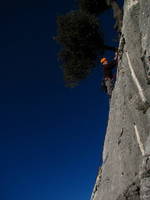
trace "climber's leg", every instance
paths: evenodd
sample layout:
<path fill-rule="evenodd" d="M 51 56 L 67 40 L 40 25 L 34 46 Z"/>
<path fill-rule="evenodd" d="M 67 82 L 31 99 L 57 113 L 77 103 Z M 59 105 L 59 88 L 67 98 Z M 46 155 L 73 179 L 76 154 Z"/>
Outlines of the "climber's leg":
<path fill-rule="evenodd" d="M 107 93 L 110 97 L 112 95 L 113 85 L 113 80 L 110 78 L 105 78 L 105 84 L 107 88 Z"/>

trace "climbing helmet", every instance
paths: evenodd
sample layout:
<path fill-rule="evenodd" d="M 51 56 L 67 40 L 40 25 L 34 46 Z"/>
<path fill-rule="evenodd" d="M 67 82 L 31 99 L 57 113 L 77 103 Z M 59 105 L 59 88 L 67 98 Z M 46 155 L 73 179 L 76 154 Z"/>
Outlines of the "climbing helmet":
<path fill-rule="evenodd" d="M 101 60 L 100 58 L 100 61 L 103 65 L 104 62 L 108 62 L 106 58 L 104 56 Z"/>

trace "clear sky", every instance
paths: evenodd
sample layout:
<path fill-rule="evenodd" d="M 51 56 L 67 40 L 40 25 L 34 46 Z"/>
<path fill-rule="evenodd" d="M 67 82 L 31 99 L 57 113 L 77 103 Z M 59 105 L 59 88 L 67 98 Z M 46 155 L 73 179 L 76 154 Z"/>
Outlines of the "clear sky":
<path fill-rule="evenodd" d="M 0 136 L 0 200 L 89 200 L 93 188 L 99 165 L 101 164 L 101 159 L 103 144 L 107 122 L 108 108 L 108 98 L 99 88 L 100 81 L 102 74 L 99 66 L 92 75 L 79 86 L 74 89 L 65 88 L 63 84 L 63 75 L 58 66 L 57 55 L 59 47 L 51 38 L 56 35 L 56 16 L 67 12 L 73 8 L 73 0 L 56 0 L 52 2 L 48 0 L 29 0 L 15 1 L 5 0 L 1 6 L 0 11 L 0 28 L 1 26 L 0 38 Z M 114 44 L 113 39 L 115 39 L 112 27 L 111 12 L 106 12 L 103 17 L 104 23 L 105 40 L 110 44 Z M 112 53 L 107 55 L 112 58 Z"/>

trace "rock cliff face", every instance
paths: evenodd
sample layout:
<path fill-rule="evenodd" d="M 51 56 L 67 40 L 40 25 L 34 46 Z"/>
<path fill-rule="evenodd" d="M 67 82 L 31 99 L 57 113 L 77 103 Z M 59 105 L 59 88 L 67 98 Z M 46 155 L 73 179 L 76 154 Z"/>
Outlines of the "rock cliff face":
<path fill-rule="evenodd" d="M 95 186 L 92 195 L 91 200 L 146 200 L 150 199 L 150 0 L 126 0 L 124 3 L 124 14 L 122 31 L 122 35 L 119 48 L 122 50 L 122 55 L 119 59 L 117 79 L 110 104 L 109 120 L 105 140 L 103 154 L 103 163 L 99 170 Z"/>

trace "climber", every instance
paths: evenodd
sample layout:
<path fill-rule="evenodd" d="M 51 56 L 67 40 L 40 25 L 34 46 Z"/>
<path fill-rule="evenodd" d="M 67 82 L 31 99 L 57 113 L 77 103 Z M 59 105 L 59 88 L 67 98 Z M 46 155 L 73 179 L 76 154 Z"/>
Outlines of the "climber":
<path fill-rule="evenodd" d="M 102 63 L 104 75 L 104 79 L 102 81 L 102 86 L 105 92 L 107 92 L 107 94 L 111 97 L 112 92 L 114 83 L 113 73 L 112 70 L 117 66 L 117 62 L 118 58 L 117 51 L 114 58 L 111 62 L 107 62 L 109 61 L 105 58 L 100 59 L 101 64 Z"/>

